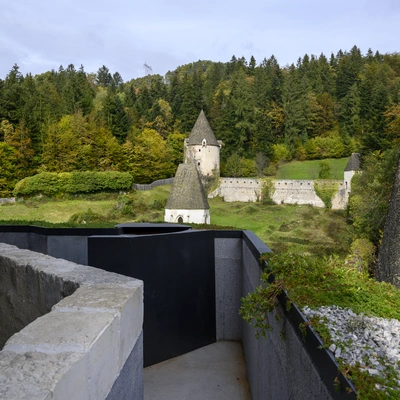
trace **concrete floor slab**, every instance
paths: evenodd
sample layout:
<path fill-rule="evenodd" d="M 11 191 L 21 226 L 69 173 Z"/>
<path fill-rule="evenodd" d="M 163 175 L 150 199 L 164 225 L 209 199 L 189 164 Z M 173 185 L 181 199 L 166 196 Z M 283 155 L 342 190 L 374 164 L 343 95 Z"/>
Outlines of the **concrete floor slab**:
<path fill-rule="evenodd" d="M 224 341 L 213 344 L 164 362 L 148 367 L 144 369 L 144 396 L 145 400 L 232 400 L 251 400 L 249 386 L 247 381 L 244 357 L 241 343 Z"/>

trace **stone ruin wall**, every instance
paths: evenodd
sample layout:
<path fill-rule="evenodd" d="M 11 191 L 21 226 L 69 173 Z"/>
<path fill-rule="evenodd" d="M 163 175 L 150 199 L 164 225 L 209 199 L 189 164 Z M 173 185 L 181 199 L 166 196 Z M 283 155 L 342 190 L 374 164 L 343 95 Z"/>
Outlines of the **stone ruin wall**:
<path fill-rule="evenodd" d="M 272 197 L 273 201 L 278 204 L 307 204 L 319 207 L 325 207 L 324 203 L 317 195 L 314 189 L 314 180 L 274 180 L 275 187 L 275 191 Z M 255 202 L 261 200 L 261 196 L 263 180 L 251 178 L 221 178 L 220 183 L 218 188 L 209 194 L 208 198 L 213 198 L 218 196 L 223 197 L 225 202 Z M 339 183 L 338 191 L 332 200 L 332 209 L 344 209 L 347 204 L 349 193 L 345 186 L 345 182 L 334 180 Z"/>
<path fill-rule="evenodd" d="M 221 178 L 219 181 L 219 185 L 217 189 L 216 189 L 208 195 L 208 198 L 223 197 L 225 202 L 255 202 L 261 200 L 261 193 L 262 183 L 260 179 L 242 178 Z"/>

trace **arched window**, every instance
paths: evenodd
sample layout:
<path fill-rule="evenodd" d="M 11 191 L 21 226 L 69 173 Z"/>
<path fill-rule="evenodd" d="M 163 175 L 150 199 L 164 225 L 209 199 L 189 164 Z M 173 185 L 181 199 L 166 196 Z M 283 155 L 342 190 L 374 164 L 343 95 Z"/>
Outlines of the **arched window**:
<path fill-rule="evenodd" d="M 205 137 L 202 141 L 202 146 L 205 147 L 207 146 L 207 143 Z"/>

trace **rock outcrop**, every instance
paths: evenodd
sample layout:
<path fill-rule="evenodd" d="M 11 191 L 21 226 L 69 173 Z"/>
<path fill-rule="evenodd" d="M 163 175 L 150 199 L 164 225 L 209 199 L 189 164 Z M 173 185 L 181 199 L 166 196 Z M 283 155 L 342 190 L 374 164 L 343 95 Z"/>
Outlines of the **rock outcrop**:
<path fill-rule="evenodd" d="M 400 288 L 400 159 L 399 159 L 393 187 L 390 200 L 389 208 L 385 224 L 382 242 L 379 253 L 376 274 L 377 280 L 389 282 Z"/>

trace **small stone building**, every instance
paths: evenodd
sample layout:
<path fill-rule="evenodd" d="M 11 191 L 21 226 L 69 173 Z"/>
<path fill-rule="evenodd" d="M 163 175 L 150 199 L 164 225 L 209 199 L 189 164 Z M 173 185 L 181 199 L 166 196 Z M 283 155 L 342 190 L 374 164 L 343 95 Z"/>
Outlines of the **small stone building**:
<path fill-rule="evenodd" d="M 172 223 L 187 223 L 210 224 L 210 217 L 209 206 L 201 180 L 198 171 L 193 163 L 179 164 L 175 177 L 165 208 L 165 212 L 164 221 Z"/>
<path fill-rule="evenodd" d="M 184 147 L 185 163 L 191 163 L 195 164 L 200 174 L 201 180 L 208 179 L 205 177 L 219 176 L 220 166 L 220 150 L 222 142 L 217 140 L 205 115 L 202 109 L 189 136 L 185 141 Z"/>
<path fill-rule="evenodd" d="M 356 172 L 361 170 L 360 165 L 361 167 L 361 157 L 359 153 L 352 153 L 346 166 L 344 172 L 344 183 L 346 191 L 350 192 L 351 190 L 351 180 L 352 178 Z"/>

